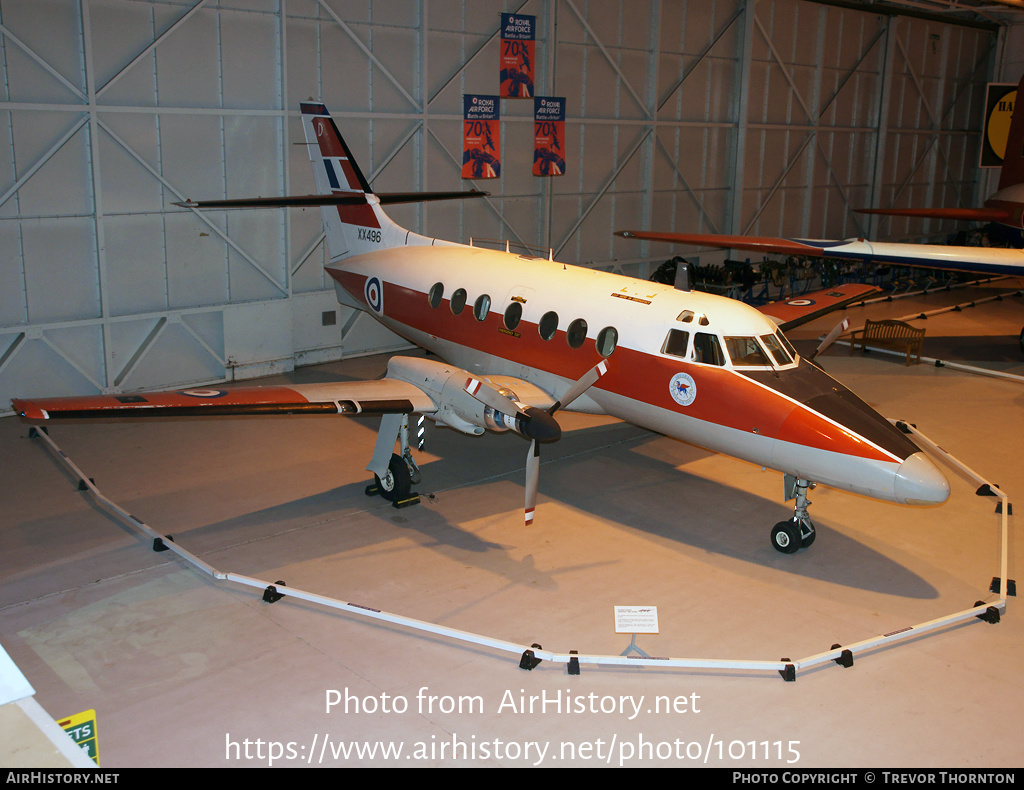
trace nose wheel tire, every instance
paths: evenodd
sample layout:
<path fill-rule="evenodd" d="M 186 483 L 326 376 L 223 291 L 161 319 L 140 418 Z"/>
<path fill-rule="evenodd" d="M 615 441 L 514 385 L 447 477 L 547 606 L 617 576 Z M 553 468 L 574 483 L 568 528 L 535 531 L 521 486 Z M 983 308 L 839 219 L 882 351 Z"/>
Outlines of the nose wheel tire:
<path fill-rule="evenodd" d="M 411 490 L 411 483 L 410 470 L 402 458 L 394 453 L 390 459 L 388 471 L 384 478 L 374 475 L 375 483 L 380 494 L 384 499 L 390 502 L 400 501 L 408 498 Z"/>
<path fill-rule="evenodd" d="M 792 554 L 800 549 L 809 547 L 814 541 L 816 537 L 816 530 L 810 522 L 800 522 L 796 520 L 789 520 L 777 523 L 771 532 L 771 542 L 774 549 L 785 554 Z"/>
<path fill-rule="evenodd" d="M 789 554 L 796 552 L 801 546 L 801 542 L 800 531 L 797 525 L 792 521 L 783 521 L 775 525 L 771 532 L 771 540 L 773 548 L 782 553 Z"/>

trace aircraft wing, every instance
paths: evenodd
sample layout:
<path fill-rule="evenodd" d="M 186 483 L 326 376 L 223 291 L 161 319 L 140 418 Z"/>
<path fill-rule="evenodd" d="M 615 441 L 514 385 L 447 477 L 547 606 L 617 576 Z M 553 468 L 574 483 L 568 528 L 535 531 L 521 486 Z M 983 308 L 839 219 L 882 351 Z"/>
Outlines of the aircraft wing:
<path fill-rule="evenodd" d="M 862 301 L 881 291 L 879 287 L 858 283 L 849 283 L 767 304 L 756 308 L 761 312 L 767 315 L 778 324 L 784 332 L 792 329 L 830 312 L 840 310 L 854 303 Z"/>
<path fill-rule="evenodd" d="M 64 419 L 206 416 L 238 416 L 300 414 L 328 414 L 433 413 L 438 407 L 421 388 L 400 380 L 385 378 L 379 380 L 232 388 L 200 387 L 161 392 L 30 399 L 13 399 L 12 405 L 16 413 L 30 421 Z"/>
<path fill-rule="evenodd" d="M 832 240 L 699 234 L 664 233 L 643 231 L 618 231 L 615 235 L 638 240 L 658 241 L 675 244 L 743 250 L 757 252 L 832 258 L 955 271 L 1016 276 L 1024 275 L 1024 250 L 1018 249 L 899 243 L 869 242 L 863 239 Z"/>
<path fill-rule="evenodd" d="M 916 209 L 912 208 L 898 209 L 855 209 L 855 213 L 877 215 L 956 220 L 982 222 L 999 222 L 1006 223 L 1013 220 L 1013 212 L 1006 208 L 988 207 L 986 208 L 924 208 Z"/>

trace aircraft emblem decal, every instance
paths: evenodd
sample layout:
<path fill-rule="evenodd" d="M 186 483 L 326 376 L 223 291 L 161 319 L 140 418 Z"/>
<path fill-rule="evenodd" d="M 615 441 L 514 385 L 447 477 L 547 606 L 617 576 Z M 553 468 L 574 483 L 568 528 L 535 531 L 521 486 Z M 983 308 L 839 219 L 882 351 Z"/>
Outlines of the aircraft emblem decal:
<path fill-rule="evenodd" d="M 383 315 L 383 299 L 382 286 L 379 278 L 374 276 L 367 279 L 364 286 L 364 297 L 367 304 L 373 311 L 379 315 Z"/>
<path fill-rule="evenodd" d="M 670 381 L 670 393 L 673 399 L 682 406 L 689 406 L 694 402 L 697 394 L 697 388 L 694 379 L 686 373 L 681 372 L 674 375 Z"/>

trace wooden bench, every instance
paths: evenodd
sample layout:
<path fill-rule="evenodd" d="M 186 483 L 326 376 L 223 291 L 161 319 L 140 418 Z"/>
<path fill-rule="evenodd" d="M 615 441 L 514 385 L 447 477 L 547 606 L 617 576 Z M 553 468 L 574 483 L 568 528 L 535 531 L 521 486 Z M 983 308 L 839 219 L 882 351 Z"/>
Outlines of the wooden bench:
<path fill-rule="evenodd" d="M 906 352 L 906 366 L 910 365 L 912 354 L 920 363 L 921 351 L 926 329 L 914 327 L 902 321 L 888 319 L 880 321 L 866 320 L 864 327 L 851 333 L 850 355 L 852 355 L 858 344 L 866 351 L 869 345 L 874 347 Z"/>

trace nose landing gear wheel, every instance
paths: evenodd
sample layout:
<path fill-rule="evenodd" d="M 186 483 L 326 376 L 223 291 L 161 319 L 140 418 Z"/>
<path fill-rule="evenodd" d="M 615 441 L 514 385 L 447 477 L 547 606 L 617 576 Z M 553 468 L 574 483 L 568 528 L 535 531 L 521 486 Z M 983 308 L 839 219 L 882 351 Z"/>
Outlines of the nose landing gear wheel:
<path fill-rule="evenodd" d="M 800 549 L 802 541 L 799 527 L 794 521 L 790 520 L 777 523 L 771 532 L 771 540 L 773 548 L 782 553 L 789 554 L 793 553 Z"/>

